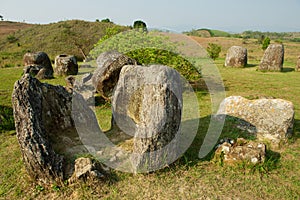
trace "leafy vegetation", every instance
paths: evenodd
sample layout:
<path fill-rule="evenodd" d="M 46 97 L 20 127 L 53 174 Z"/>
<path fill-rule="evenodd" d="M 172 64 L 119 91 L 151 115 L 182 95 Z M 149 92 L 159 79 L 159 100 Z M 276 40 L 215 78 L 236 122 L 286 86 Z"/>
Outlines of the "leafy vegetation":
<path fill-rule="evenodd" d="M 90 53 L 90 58 L 95 59 L 103 52 L 115 50 L 119 52 L 123 53 L 130 57 L 135 59 L 138 63 L 143 65 L 156 64 L 161 64 L 166 65 L 175 69 L 180 73 L 187 79 L 191 81 L 199 80 L 200 76 L 199 72 L 194 68 L 193 64 L 186 60 L 176 53 L 177 49 L 176 44 L 172 43 L 168 40 L 168 37 L 163 35 L 158 32 L 146 32 L 141 29 L 124 32 L 117 34 L 119 31 L 115 29 L 109 31 L 106 35 L 99 40 L 94 49 Z"/>
<path fill-rule="evenodd" d="M 160 49 L 148 48 L 144 49 L 140 49 L 131 51 L 127 53 L 128 56 L 135 59 L 138 63 L 143 65 L 160 64 L 165 65 L 171 67 L 175 69 L 184 77 L 188 80 L 191 81 L 196 81 L 200 79 L 200 74 L 194 66 L 190 62 L 179 55 L 175 53 L 168 51 Z"/>
<path fill-rule="evenodd" d="M 213 43 L 209 43 L 207 49 L 206 49 L 210 58 L 213 58 L 211 59 L 216 60 L 218 58 L 221 51 L 221 46 L 217 44 Z"/>
<path fill-rule="evenodd" d="M 106 19 L 102 19 L 101 22 L 106 23 L 114 23 L 108 18 L 104 18 Z"/>
<path fill-rule="evenodd" d="M 147 31 L 147 27 L 146 23 L 140 20 L 136 20 L 138 21 L 134 21 L 133 28 L 136 29 L 142 29 L 143 31 Z"/>
<path fill-rule="evenodd" d="M 265 38 L 264 39 L 262 45 L 262 49 L 265 50 L 267 49 L 270 44 L 270 39 L 271 38 L 267 37 Z"/>
<path fill-rule="evenodd" d="M 12 111 L 11 107 L 4 106 L 0 105 L 0 133 L 4 131 L 8 131 L 16 129 L 15 128 L 13 115 L 13 111 Z"/>
<path fill-rule="evenodd" d="M 17 41 L 18 39 L 13 35 L 9 35 L 7 36 L 7 40 L 9 43 L 13 43 Z"/>

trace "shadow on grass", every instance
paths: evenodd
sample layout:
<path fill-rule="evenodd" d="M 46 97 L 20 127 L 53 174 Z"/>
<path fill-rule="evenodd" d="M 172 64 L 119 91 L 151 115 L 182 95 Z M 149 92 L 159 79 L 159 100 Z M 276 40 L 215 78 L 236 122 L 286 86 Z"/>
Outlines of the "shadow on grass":
<path fill-rule="evenodd" d="M 243 68 L 250 68 L 257 67 L 259 65 L 257 64 L 248 64 Z"/>
<path fill-rule="evenodd" d="M 202 145 L 207 132 L 211 116 L 207 116 L 200 119 L 200 123 L 199 127 L 198 132 L 193 142 L 189 148 L 179 160 L 174 163 L 174 167 L 177 165 L 182 165 L 186 166 L 186 165 L 190 167 L 196 165 L 200 161 L 210 161 L 214 158 L 215 148 L 220 139 L 225 138 L 237 139 L 238 138 L 244 138 L 248 140 L 256 140 L 256 135 L 248 132 L 247 129 L 253 130 L 254 126 L 247 122 L 241 119 L 234 117 L 230 116 L 226 116 L 224 126 L 222 132 L 215 145 L 207 155 L 207 156 L 200 160 L 198 156 L 200 148 Z M 266 158 L 264 163 L 258 165 L 250 166 L 250 169 L 254 171 L 258 169 L 259 173 L 267 173 L 272 170 L 278 168 L 280 159 L 280 153 L 267 149 L 266 154 Z M 295 123 L 297 134 L 293 136 L 294 140 L 300 138 L 300 122 L 298 119 Z"/>
<path fill-rule="evenodd" d="M 251 134 L 245 130 L 241 130 L 241 129 L 237 127 L 239 126 L 245 129 L 255 129 L 255 127 L 249 123 L 241 119 L 234 117 L 230 116 L 226 116 L 224 126 L 221 134 L 217 140 L 216 141 L 216 146 L 220 139 L 225 138 L 229 138 L 236 139 L 240 137 L 250 140 L 254 140 L 256 136 L 254 135 L 256 134 Z M 205 137 L 207 133 L 208 127 L 211 117 L 210 115 L 200 119 L 199 128 L 198 127 L 198 132 L 193 142 L 189 148 L 184 154 L 185 160 L 194 161 L 199 161 L 198 155 L 199 153 L 200 148 L 202 145 Z M 205 160 L 207 161 L 211 160 L 214 154 L 214 148 L 213 146 L 209 154 L 201 160 Z M 192 122 L 188 122 L 186 123 L 190 123 Z M 196 124 L 196 119 L 195 122 Z"/>
<path fill-rule="evenodd" d="M 284 67 L 281 72 L 285 73 L 290 72 L 292 72 L 296 70 L 294 68 Z"/>
<path fill-rule="evenodd" d="M 15 128 L 13 113 L 13 109 L 11 107 L 0 105 L 0 132 L 14 130 Z"/>

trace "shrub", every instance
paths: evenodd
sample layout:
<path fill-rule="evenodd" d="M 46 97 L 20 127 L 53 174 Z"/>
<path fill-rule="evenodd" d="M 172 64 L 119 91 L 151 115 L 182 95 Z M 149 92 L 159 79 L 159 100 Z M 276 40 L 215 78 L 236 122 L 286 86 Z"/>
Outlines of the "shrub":
<path fill-rule="evenodd" d="M 112 21 L 108 18 L 104 19 L 102 19 L 101 22 L 106 23 L 112 23 Z"/>
<path fill-rule="evenodd" d="M 194 68 L 193 64 L 188 61 L 175 52 L 177 52 L 177 44 L 172 43 L 167 36 L 163 35 L 158 32 L 145 32 L 141 30 L 131 30 L 131 31 L 119 33 L 113 37 L 111 36 L 116 32 L 109 32 L 105 37 L 101 38 L 95 47 L 90 53 L 90 57 L 95 60 L 101 53 L 114 50 L 124 54 L 136 60 L 140 64 L 144 65 L 155 64 L 159 64 L 166 65 L 175 69 L 183 76 L 187 79 L 192 81 L 197 80 L 200 76 L 199 72 Z"/>
<path fill-rule="evenodd" d="M 14 120 L 13 116 L 13 112 L 12 108 L 4 106 L 0 106 L 0 132 L 5 131 L 14 130 L 15 128 Z"/>
<path fill-rule="evenodd" d="M 189 62 L 189 61 L 177 54 L 166 50 L 151 48 L 147 48 L 143 49 L 139 49 L 126 53 L 126 55 L 134 59 L 138 62 L 138 64 L 146 65 L 155 64 L 160 64 L 168 66 L 176 70 L 185 78 L 190 81 L 195 81 L 200 79 L 200 74 L 193 65 L 193 64 Z"/>
<path fill-rule="evenodd" d="M 270 43 L 270 39 L 271 38 L 267 37 L 263 40 L 262 47 L 263 48 L 261 49 L 266 50 Z"/>
<path fill-rule="evenodd" d="M 135 29 L 142 29 L 143 31 L 147 31 L 147 27 L 146 23 L 140 20 L 138 20 L 134 22 L 133 27 Z"/>
<path fill-rule="evenodd" d="M 212 58 L 214 60 L 219 57 L 219 55 L 221 51 L 221 46 L 213 43 L 209 43 L 207 49 L 206 49 L 210 58 Z"/>
<path fill-rule="evenodd" d="M 17 41 L 18 39 L 13 35 L 8 35 L 7 38 L 6 38 L 9 43 L 13 43 Z"/>

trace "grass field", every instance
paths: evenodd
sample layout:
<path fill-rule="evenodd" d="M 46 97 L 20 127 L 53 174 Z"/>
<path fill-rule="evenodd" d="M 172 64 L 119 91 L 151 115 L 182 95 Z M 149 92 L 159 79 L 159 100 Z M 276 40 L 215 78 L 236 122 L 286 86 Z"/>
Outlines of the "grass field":
<path fill-rule="evenodd" d="M 290 43 L 286 45 L 286 60 L 284 72 L 264 73 L 255 70 L 263 53 L 253 41 L 248 41 L 249 62 L 251 66 L 241 69 L 223 68 L 225 50 L 234 44 L 243 46 L 241 39 L 213 38 L 194 38 L 204 46 L 209 42 L 214 42 L 222 45 L 221 57 L 215 61 L 225 84 L 227 96 L 238 95 L 253 99 L 263 96 L 270 96 L 285 99 L 294 103 L 296 115 L 294 134 L 286 146 L 276 152 L 268 151 L 266 164 L 256 166 L 247 166 L 243 165 L 231 166 L 223 166 L 208 157 L 202 160 L 197 158 L 199 149 L 207 130 L 210 118 L 210 97 L 207 91 L 202 88 L 196 90 L 201 112 L 200 126 L 194 142 L 182 158 L 166 168 L 152 173 L 136 175 L 113 171 L 114 177 L 103 183 L 87 182 L 59 187 L 55 185 L 49 186 L 39 186 L 31 182 L 25 171 L 14 130 L 6 130 L 0 134 L 0 199 L 132 199 L 273 199 L 300 199 L 300 103 L 299 99 L 300 93 L 300 72 L 294 72 L 295 61 L 294 56 L 300 48 L 298 44 Z M 21 76 L 22 68 L 0 68 L 0 105 L 11 109 L 11 94 L 14 82 Z M 105 119 L 102 125 L 106 130 L 109 126 L 110 120 L 110 108 L 108 104 L 97 106 L 98 117 Z M 232 137 L 247 136 L 245 133 L 231 126 L 231 121 L 227 121 L 222 133 L 221 137 L 228 136 Z M 54 84 L 64 84 L 63 77 L 45 81 Z"/>

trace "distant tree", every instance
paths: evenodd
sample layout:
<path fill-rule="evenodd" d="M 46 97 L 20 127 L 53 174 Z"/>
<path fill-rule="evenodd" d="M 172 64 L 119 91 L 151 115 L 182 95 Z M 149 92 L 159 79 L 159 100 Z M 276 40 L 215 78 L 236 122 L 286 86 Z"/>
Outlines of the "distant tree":
<path fill-rule="evenodd" d="M 213 43 L 209 43 L 207 49 L 206 49 L 210 58 L 212 58 L 214 60 L 219 57 L 219 55 L 221 51 L 221 46 Z"/>
<path fill-rule="evenodd" d="M 100 22 L 100 20 L 98 19 L 96 19 L 96 22 Z"/>
<path fill-rule="evenodd" d="M 268 37 L 266 37 L 263 41 L 262 45 L 262 49 L 265 50 L 267 49 L 270 43 L 270 38 Z"/>
<path fill-rule="evenodd" d="M 146 23 L 140 20 L 136 20 L 138 21 L 134 21 L 133 28 L 136 29 L 143 29 L 143 31 L 147 31 L 147 27 Z"/>
<path fill-rule="evenodd" d="M 108 23 L 112 23 L 112 21 L 108 18 L 104 19 L 102 19 L 101 22 Z"/>
<path fill-rule="evenodd" d="M 1 14 L 0 17 L 1 21 L 5 20 L 4 19 L 4 18 Z"/>

